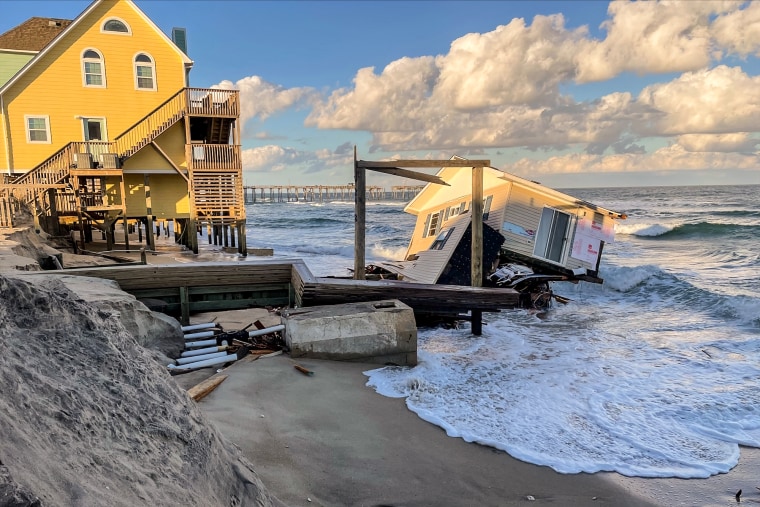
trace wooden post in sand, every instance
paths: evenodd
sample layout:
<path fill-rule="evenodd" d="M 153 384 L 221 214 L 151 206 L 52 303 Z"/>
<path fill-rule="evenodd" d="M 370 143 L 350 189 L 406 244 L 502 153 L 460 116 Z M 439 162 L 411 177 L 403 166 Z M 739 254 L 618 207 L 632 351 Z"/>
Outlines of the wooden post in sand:
<path fill-rule="evenodd" d="M 366 183 L 366 173 L 365 169 L 358 166 L 356 152 L 356 147 L 354 147 L 354 177 L 355 183 L 354 187 L 355 197 L 355 219 L 354 280 L 365 280 L 365 230 L 366 208 L 366 197 L 365 193 Z"/>
<path fill-rule="evenodd" d="M 483 198 L 483 166 L 472 168 L 472 230 L 471 253 L 471 287 L 482 287 L 483 275 L 483 268 L 482 264 L 483 252 L 483 211 L 484 207 Z M 471 312 L 471 329 L 473 334 L 477 336 L 482 335 L 482 311 L 473 309 Z"/>
<path fill-rule="evenodd" d="M 155 251 L 155 242 L 153 226 L 153 221 L 150 188 L 150 178 L 148 174 L 144 174 L 144 186 L 146 205 L 146 241 L 149 250 Z"/>

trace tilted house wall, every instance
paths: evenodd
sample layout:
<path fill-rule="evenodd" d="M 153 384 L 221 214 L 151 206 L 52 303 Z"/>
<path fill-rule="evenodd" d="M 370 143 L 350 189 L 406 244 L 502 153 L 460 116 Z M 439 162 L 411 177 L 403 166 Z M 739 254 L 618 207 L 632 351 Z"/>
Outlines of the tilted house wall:
<path fill-rule="evenodd" d="M 501 250 L 524 262 L 538 262 L 546 266 L 555 266 L 559 272 L 568 271 L 595 277 L 604 242 L 611 240 L 614 233 L 614 220 L 623 216 L 536 183 L 490 168 L 484 168 L 483 182 L 484 218 L 483 222 L 500 233 L 505 239 Z M 437 175 L 450 185 L 429 184 L 406 206 L 405 211 L 418 216 L 405 258 L 410 261 L 404 268 L 404 274 L 422 282 L 435 283 L 463 231 L 470 223 L 472 175 L 468 168 L 443 168 Z M 562 244 L 550 253 L 553 258 L 547 258 L 546 248 L 539 252 L 535 245 L 542 237 L 550 244 L 548 222 L 541 223 L 545 213 L 550 218 L 559 217 L 561 227 L 554 237 Z M 447 236 L 447 231 L 452 228 L 456 231 Z M 492 266 L 483 266 L 487 271 Z"/>

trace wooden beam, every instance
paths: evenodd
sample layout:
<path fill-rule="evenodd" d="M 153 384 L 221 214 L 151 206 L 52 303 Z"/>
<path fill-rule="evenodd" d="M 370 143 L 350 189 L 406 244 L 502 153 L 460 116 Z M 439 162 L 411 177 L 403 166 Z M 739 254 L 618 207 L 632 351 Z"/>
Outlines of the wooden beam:
<path fill-rule="evenodd" d="M 205 380 L 194 386 L 187 391 L 188 395 L 196 402 L 200 400 L 211 392 L 223 382 L 229 375 L 215 375 Z"/>
<path fill-rule="evenodd" d="M 354 188 L 355 198 L 355 224 L 354 279 L 359 280 L 365 280 L 365 230 L 366 208 L 366 173 L 365 169 L 358 166 L 356 155 L 356 147 L 354 147 L 354 174 L 355 184 Z"/>
<path fill-rule="evenodd" d="M 483 196 L 483 166 L 477 166 L 472 168 L 472 204 L 471 208 L 472 214 L 471 267 L 471 287 L 482 287 L 483 275 L 483 268 L 482 264 L 483 254 L 483 213 L 484 209 Z M 482 334 L 482 312 L 474 309 L 471 312 L 471 328 L 474 335 L 478 336 Z"/>
<path fill-rule="evenodd" d="M 165 153 L 155 141 L 151 141 L 150 143 L 163 158 L 174 168 L 176 172 L 186 180 L 186 182 L 189 182 L 189 178 L 183 173 L 181 168 L 175 164 L 173 160 Z"/>
<path fill-rule="evenodd" d="M 431 175 L 427 174 L 395 167 L 389 168 L 376 168 L 368 167 L 366 169 L 388 174 L 390 174 L 407 178 L 412 179 L 434 183 L 442 185 L 449 186 L 449 184 L 436 175 Z"/>
<path fill-rule="evenodd" d="M 381 168 L 412 167 L 418 168 L 453 167 L 472 167 L 479 166 L 483 167 L 490 166 L 490 160 L 474 160 L 453 159 L 449 160 L 404 160 L 382 161 L 370 161 L 358 160 L 356 163 L 357 167 L 366 169 Z"/>

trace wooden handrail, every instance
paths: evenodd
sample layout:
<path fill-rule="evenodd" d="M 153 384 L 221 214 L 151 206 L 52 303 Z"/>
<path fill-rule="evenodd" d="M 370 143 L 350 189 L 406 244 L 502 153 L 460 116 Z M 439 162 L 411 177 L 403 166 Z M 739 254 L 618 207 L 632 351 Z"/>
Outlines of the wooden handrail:
<path fill-rule="evenodd" d="M 160 135 L 184 116 L 189 114 L 234 117 L 239 116 L 239 91 L 213 88 L 182 88 L 110 142 L 70 142 L 32 169 L 19 176 L 13 183 L 25 184 L 9 191 L 24 203 L 32 203 L 47 185 L 62 183 L 69 175 L 75 164 L 74 155 L 78 153 L 90 153 L 95 155 L 94 168 L 100 161 L 98 157 L 104 153 L 114 153 L 121 158 L 129 157 Z M 236 169 L 240 164 L 240 150 L 239 146 L 230 150 L 226 147 L 216 148 L 207 145 L 224 169 Z"/>
<path fill-rule="evenodd" d="M 114 141 L 117 141 L 131 130 L 137 126 L 147 118 L 163 107 L 168 103 L 184 92 L 187 88 L 182 88 L 173 95 L 160 104 L 158 106 L 148 113 L 134 124 L 129 127 L 123 132 L 114 139 Z"/>

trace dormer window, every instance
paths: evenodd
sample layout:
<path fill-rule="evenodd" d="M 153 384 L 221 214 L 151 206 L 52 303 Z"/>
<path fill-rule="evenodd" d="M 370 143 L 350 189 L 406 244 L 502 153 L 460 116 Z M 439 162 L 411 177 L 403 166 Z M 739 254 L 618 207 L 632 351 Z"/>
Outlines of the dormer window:
<path fill-rule="evenodd" d="M 128 25 L 123 21 L 117 18 L 110 18 L 104 22 L 101 28 L 101 32 L 107 33 L 111 33 L 127 35 L 131 35 L 131 31 Z"/>
<path fill-rule="evenodd" d="M 153 59 L 148 55 L 144 53 L 139 53 L 134 57 L 135 85 L 138 90 L 156 90 L 155 73 L 155 65 Z"/>
<path fill-rule="evenodd" d="M 82 63 L 83 85 L 86 87 L 105 87 L 106 85 L 105 81 L 104 64 L 102 55 L 97 51 L 93 49 L 86 49 L 82 55 Z"/>

